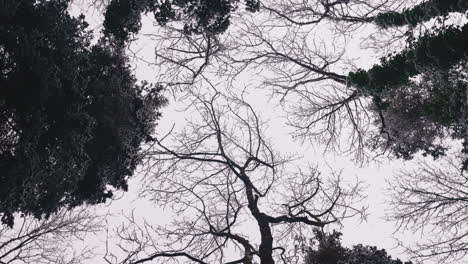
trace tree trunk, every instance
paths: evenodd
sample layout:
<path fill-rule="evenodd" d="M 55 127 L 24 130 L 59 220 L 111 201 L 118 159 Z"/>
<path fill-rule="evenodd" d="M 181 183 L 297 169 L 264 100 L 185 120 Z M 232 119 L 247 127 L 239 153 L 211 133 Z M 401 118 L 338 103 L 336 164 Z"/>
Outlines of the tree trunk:
<path fill-rule="evenodd" d="M 273 252 L 273 239 L 270 226 L 268 221 L 263 220 L 259 221 L 258 221 L 261 237 L 261 243 L 259 249 L 259 255 L 261 262 L 261 264 L 273 264 L 275 263 L 272 256 Z"/>

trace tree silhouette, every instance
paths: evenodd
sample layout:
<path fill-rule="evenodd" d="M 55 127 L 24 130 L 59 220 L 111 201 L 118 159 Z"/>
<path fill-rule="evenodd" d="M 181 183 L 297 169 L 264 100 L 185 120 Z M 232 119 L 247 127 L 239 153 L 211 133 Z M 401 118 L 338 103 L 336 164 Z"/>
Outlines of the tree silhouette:
<path fill-rule="evenodd" d="M 127 190 L 126 180 L 133 172 L 140 159 L 139 152 L 141 143 L 147 141 L 159 116 L 158 110 L 164 101 L 159 94 L 161 87 L 144 84 L 138 85 L 126 61 L 124 54 L 103 41 L 91 46 L 91 32 L 86 30 L 87 25 L 83 16 L 74 19 L 67 13 L 68 1 L 8 1 L 2 1 L 0 35 L 0 138 L 0 212 L 3 224 L 13 225 L 13 213 L 31 214 L 38 218 L 48 215 L 65 206 L 73 207 L 84 203 L 100 203 L 112 196 L 111 188 Z"/>
<path fill-rule="evenodd" d="M 254 12 L 259 9 L 259 0 L 201 0 L 162 1 L 148 0 L 112 0 L 106 8 L 104 25 L 106 34 L 110 36 L 117 42 L 121 44 L 128 40 L 131 35 L 137 33 L 141 26 L 141 13 L 152 13 L 159 24 L 164 25 L 172 21 L 182 22 L 182 29 L 185 34 L 199 34 L 203 33 L 208 34 L 219 34 L 225 31 L 229 26 L 231 12 L 235 11 L 240 3 L 244 3 L 247 10 Z"/>
<path fill-rule="evenodd" d="M 445 149 L 441 144 L 436 143 L 438 139 L 448 136 L 458 140 L 464 141 L 463 153 L 468 154 L 467 144 L 468 136 L 468 81 L 466 67 L 468 56 L 468 49 L 465 44 L 468 40 L 468 23 L 462 26 L 450 25 L 442 25 L 445 19 L 439 18 L 441 26 L 435 26 L 417 38 L 408 38 L 408 46 L 403 51 L 381 59 L 381 64 L 373 66 L 370 70 L 359 70 L 348 75 L 349 84 L 356 87 L 361 94 L 372 96 L 376 112 L 380 115 L 381 135 L 386 138 L 385 148 L 389 147 L 393 150 L 397 157 L 410 158 L 417 152 L 422 151 L 424 155 L 431 155 L 435 158 L 444 155 Z M 468 4 L 464 1 L 429 1 L 401 13 L 393 13 L 387 16 L 383 14 L 381 19 L 386 19 L 395 26 L 402 24 L 395 16 L 405 17 L 408 24 L 425 21 L 430 18 L 445 15 L 450 11 L 460 13 L 466 10 Z M 468 170 L 468 158 L 461 167 Z"/>
<path fill-rule="evenodd" d="M 404 262 L 400 260 L 391 258 L 384 249 L 377 249 L 377 247 L 371 246 L 356 245 L 351 248 L 346 248 L 341 245 L 341 233 L 334 231 L 328 234 L 318 229 L 314 229 L 314 237 L 311 241 L 311 245 L 306 250 L 305 264 L 412 264 L 412 261 Z"/>
<path fill-rule="evenodd" d="M 283 263 L 297 263 L 296 237 L 300 234 L 306 235 L 312 231 L 312 227 L 322 227 L 362 213 L 361 209 L 353 207 L 353 203 L 361 200 L 359 185 L 342 183 L 339 173 L 326 177 L 321 175 L 313 165 L 298 169 L 293 158 L 287 157 L 278 152 L 265 134 L 266 124 L 247 102 L 240 97 L 213 92 L 202 94 L 192 93 L 189 98 L 191 115 L 183 130 L 177 133 L 172 131 L 158 138 L 153 149 L 147 152 L 148 168 L 144 182 L 143 195 L 148 196 L 161 207 L 167 208 L 175 215 L 170 224 L 164 225 L 152 224 L 150 218 L 140 223 L 131 217 L 129 222 L 116 230 L 121 240 L 118 246 L 127 256 L 123 258 L 115 251 L 110 250 L 107 259 L 109 263 L 260 263 L 264 264 Z"/>

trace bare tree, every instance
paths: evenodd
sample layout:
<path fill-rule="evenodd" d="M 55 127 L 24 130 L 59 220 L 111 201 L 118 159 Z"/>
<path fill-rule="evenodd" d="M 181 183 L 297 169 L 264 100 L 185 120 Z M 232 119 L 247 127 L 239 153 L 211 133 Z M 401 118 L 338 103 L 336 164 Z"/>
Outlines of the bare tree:
<path fill-rule="evenodd" d="M 411 4 L 413 1 L 385 0 L 359 1 L 361 0 L 310 1 L 292 0 L 293 1 L 269 0 L 263 3 L 263 7 L 278 16 L 293 24 L 300 25 L 304 25 L 317 24 L 323 20 L 327 20 L 335 22 L 340 22 L 348 24 L 353 23 L 360 24 L 374 21 L 374 16 L 377 12 L 388 11 L 394 11 L 399 9 L 403 6 Z"/>
<path fill-rule="evenodd" d="M 31 263 L 46 264 L 76 264 L 83 263 L 94 255 L 90 248 L 86 248 L 76 251 L 76 243 L 83 239 L 87 234 L 97 232 L 101 227 L 99 217 L 87 210 L 82 208 L 69 211 L 63 210 L 43 220 L 38 220 L 32 217 L 26 216 L 18 218 L 13 228 L 5 226 L 0 226 L 0 264 L 27 264 Z"/>
<path fill-rule="evenodd" d="M 192 93 L 190 107 L 186 110 L 193 113 L 180 133 L 171 132 L 157 139 L 154 148 L 147 154 L 149 159 L 144 194 L 152 198 L 155 203 L 172 211 L 175 219 L 169 226 L 156 226 L 148 222 L 138 225 L 131 216 L 130 223 L 119 229 L 120 247 L 128 256 L 117 262 L 118 253 L 108 254 L 107 259 L 109 263 L 181 263 L 263 263 L 297 263 L 299 250 L 297 239 L 309 234 L 313 227 L 322 227 L 334 223 L 339 223 L 341 219 L 361 214 L 363 210 L 352 207 L 353 203 L 361 200 L 359 184 L 343 183 L 339 172 L 326 178 L 313 166 L 299 167 L 295 157 L 285 157 L 275 150 L 272 142 L 264 135 L 267 125 L 242 97 L 228 96 L 216 92 L 200 95 Z"/>
<path fill-rule="evenodd" d="M 382 26 L 377 26 L 378 22 L 378 14 L 386 12 L 397 12 L 411 7 L 422 1 L 414 0 L 379 0 L 363 1 L 359 0 L 311 1 L 294 0 L 290 1 L 273 0 L 263 1 L 263 8 L 267 10 L 277 19 L 281 20 L 289 24 L 304 27 L 320 24 L 323 27 L 332 27 L 338 33 L 358 38 L 365 37 L 360 40 L 366 49 L 371 48 L 380 55 L 385 55 L 397 48 L 401 48 L 401 41 L 405 39 L 405 34 L 408 29 L 395 27 L 382 29 Z M 367 31 L 365 36 L 356 36 L 360 29 Z"/>
<path fill-rule="evenodd" d="M 451 263 L 455 260 L 459 260 L 468 254 L 468 231 L 467 227 L 468 221 L 468 173 L 461 170 L 461 161 L 467 157 L 445 158 L 436 163 L 424 161 L 420 161 L 417 169 L 400 171 L 390 182 L 390 192 L 392 196 L 390 202 L 392 210 L 388 218 L 397 222 L 401 230 L 409 230 L 420 233 L 423 241 L 408 247 L 409 252 L 421 260 L 430 259 L 436 259 L 441 263 Z"/>
<path fill-rule="evenodd" d="M 181 29 L 166 27 L 160 29 L 157 33 L 147 34 L 156 45 L 155 50 L 155 64 L 164 74 L 160 77 L 161 83 L 179 90 L 183 87 L 191 86 L 200 79 L 200 75 L 205 72 L 211 67 L 216 67 L 216 62 L 212 61 L 222 49 L 222 45 L 219 42 L 219 38 L 215 35 L 210 34 L 188 35 Z M 161 70 L 166 68 L 166 71 Z"/>
<path fill-rule="evenodd" d="M 143 32 L 140 37 L 147 37 L 150 42 L 155 44 L 155 62 L 137 53 L 137 49 L 130 47 L 129 51 L 136 58 L 153 65 L 159 74 L 158 81 L 179 92 L 193 89 L 194 85 L 216 82 L 229 86 L 234 83 L 271 91 L 288 113 L 288 123 L 295 128 L 295 136 L 302 140 L 309 139 L 323 141 L 329 149 L 354 154 L 357 160 L 363 160 L 366 156 L 367 133 L 379 133 L 380 124 L 372 122 L 379 119 L 369 113 L 369 99 L 347 83 L 347 73 L 356 68 L 349 53 L 350 46 L 354 49 L 368 34 L 357 32 L 361 27 L 372 26 L 373 17 L 379 12 L 390 10 L 397 10 L 409 5 L 408 1 L 395 0 L 389 1 L 286 1 L 268 0 L 263 2 L 259 13 L 237 11 L 232 15 L 230 28 L 223 35 L 197 34 L 187 35 L 176 21 L 151 32 Z M 377 31 L 390 34 L 389 38 L 383 38 L 377 33 L 370 33 L 375 41 L 388 43 L 405 34 L 398 29 L 382 31 L 374 26 L 369 32 Z"/>
<path fill-rule="evenodd" d="M 346 54 L 348 42 L 346 35 L 334 32 L 329 26 L 319 21 L 306 26 L 284 23 L 275 16 L 266 16 L 263 21 L 259 18 L 241 23 L 238 30 L 242 33 L 243 45 L 237 54 L 243 54 L 231 58 L 231 65 L 237 69 L 257 72 L 261 80 L 258 86 L 263 89 L 268 89 L 272 91 L 272 95 L 277 96 L 287 112 L 288 122 L 295 130 L 295 136 L 302 140 L 309 139 L 318 140 L 325 143 L 327 147 L 337 151 L 352 152 L 359 160 L 365 156 L 364 149 L 365 142 L 364 135 L 369 128 L 370 118 L 366 111 L 367 101 L 358 91 L 347 84 L 346 69 L 351 68 L 347 63 Z M 348 138 L 338 137 L 343 134 L 350 134 Z"/>
<path fill-rule="evenodd" d="M 338 135 L 350 125 L 353 134 L 349 139 L 346 151 L 356 151 L 359 157 L 363 156 L 364 142 L 362 135 L 367 128 L 368 118 L 363 108 L 366 103 L 355 90 L 346 86 L 346 76 L 331 71 L 342 63 L 344 50 L 339 43 L 345 44 L 342 39 L 335 45 L 330 46 L 322 39 L 315 40 L 310 34 L 296 26 L 282 28 L 269 20 L 262 24 L 247 15 L 232 18 L 233 24 L 228 32 L 221 36 L 195 35 L 187 35 L 181 30 L 169 27 L 161 28 L 155 32 L 141 34 L 153 43 L 157 43 L 154 62 L 138 55 L 137 48 L 129 47 L 133 57 L 152 65 L 157 72 L 161 73 L 158 77 L 158 81 L 170 87 L 172 91 L 185 93 L 197 85 L 206 85 L 211 82 L 222 83 L 226 86 L 239 85 L 254 86 L 272 91 L 272 95 L 277 96 L 289 112 L 289 122 L 296 130 L 296 136 L 302 139 L 312 137 L 327 143 L 330 149 L 340 145 Z M 266 32 L 276 32 L 274 36 Z"/>
<path fill-rule="evenodd" d="M 411 7 L 421 1 L 415 0 L 374 0 L 370 1 L 352 0 L 316 0 L 312 1 L 294 0 L 290 1 L 274 0 L 264 0 L 258 13 L 244 12 L 245 6 L 240 6 L 232 15 L 230 28 L 223 34 L 217 35 L 204 32 L 197 34 L 186 34 L 180 20 L 172 21 L 164 25 L 142 30 L 137 38 L 147 38 L 147 42 L 155 45 L 154 58 L 148 58 L 148 54 L 139 54 L 137 45 L 130 45 L 128 51 L 132 56 L 142 62 L 152 65 L 158 74 L 157 81 L 171 88 L 173 92 L 184 92 L 199 84 L 205 85 L 209 82 L 216 82 L 230 85 L 237 81 L 242 85 L 270 90 L 278 99 L 287 112 L 288 124 L 295 128 L 295 136 L 302 140 L 318 140 L 326 144 L 328 149 L 353 154 L 357 161 L 361 161 L 376 154 L 367 150 L 379 149 L 374 139 L 383 134 L 385 124 L 375 107 L 371 108 L 372 102 L 368 95 L 349 85 L 347 78 L 349 72 L 357 69 L 355 49 L 372 47 L 377 54 L 382 55 L 401 49 L 409 31 L 418 31 L 414 28 L 404 27 L 392 27 L 384 28 L 376 24 L 376 19 L 381 12 L 398 11 Z"/>

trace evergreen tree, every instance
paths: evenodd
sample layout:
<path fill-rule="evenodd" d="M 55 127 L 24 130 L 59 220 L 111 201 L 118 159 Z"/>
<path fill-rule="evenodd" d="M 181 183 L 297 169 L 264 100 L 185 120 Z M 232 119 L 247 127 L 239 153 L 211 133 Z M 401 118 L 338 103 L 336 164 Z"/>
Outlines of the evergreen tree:
<path fill-rule="evenodd" d="M 414 27 L 435 17 L 446 16 L 451 12 L 466 12 L 468 9 L 468 1 L 464 0 L 427 0 L 409 9 L 406 9 L 401 12 L 397 12 L 393 11 L 381 13 L 371 19 L 375 23 L 382 28 L 397 27 L 408 25 Z"/>
<path fill-rule="evenodd" d="M 351 248 L 352 249 L 341 246 L 341 233 L 334 231 L 329 234 L 324 233 L 318 229 L 314 229 L 314 237 L 311 242 L 312 246 L 306 249 L 306 255 L 305 264 L 412 264 L 412 262 L 403 262 L 398 259 L 394 259 L 390 256 L 387 253 L 384 249 L 377 249 L 377 247 L 371 246 L 356 245 Z"/>
<path fill-rule="evenodd" d="M 41 0 L 4 0 L 0 9 L 0 169 L 0 213 L 3 224 L 13 225 L 14 213 L 31 214 L 38 218 L 49 215 L 62 207 L 73 207 L 85 203 L 101 203 L 113 195 L 111 189 L 127 189 L 126 179 L 132 175 L 140 159 L 139 151 L 141 143 L 148 141 L 159 115 L 158 110 L 164 101 L 159 94 L 161 89 L 147 84 L 138 85 L 122 52 L 103 41 L 91 46 L 91 32 L 86 30 L 87 25 L 83 16 L 74 19 L 67 13 L 68 1 L 64 0 L 51 1 Z"/>
<path fill-rule="evenodd" d="M 397 156 L 407 159 L 412 158 L 415 153 L 422 151 L 424 155 L 431 155 L 435 158 L 445 154 L 446 149 L 436 140 L 448 136 L 463 142 L 463 153 L 468 155 L 468 74 L 467 70 L 468 56 L 468 24 L 462 25 L 444 25 L 449 12 L 464 13 L 468 7 L 468 0 L 451 0 L 447 1 L 431 0 L 399 13 L 393 12 L 379 14 L 374 21 L 381 27 L 393 27 L 406 25 L 415 26 L 432 18 L 438 19 L 439 23 L 419 37 L 414 37 L 409 28 L 407 47 L 401 52 L 382 58 L 380 65 L 375 65 L 368 70 L 360 69 L 347 75 L 349 84 L 357 88 L 361 95 L 368 95 L 372 97 L 376 111 L 380 117 L 382 136 L 386 138 L 385 143 L 376 144 L 384 148 L 390 147 Z M 463 164 L 463 170 L 468 170 L 468 157 Z"/>
<path fill-rule="evenodd" d="M 184 33 L 191 34 L 199 34 L 203 33 L 212 34 L 219 34 L 225 31 L 228 27 L 230 23 L 230 16 L 237 8 L 242 1 L 238 0 L 185 0 L 171 1 L 167 0 L 163 1 L 149 0 L 112 0 L 106 9 L 104 25 L 105 29 L 105 34 L 112 37 L 115 42 L 121 44 L 128 40 L 131 35 L 137 33 L 141 26 L 141 13 L 152 13 L 159 24 L 163 25 L 171 21 L 182 21 Z M 259 9 L 260 3 L 258 0 L 244 0 L 243 2 L 247 10 L 254 12 Z"/>

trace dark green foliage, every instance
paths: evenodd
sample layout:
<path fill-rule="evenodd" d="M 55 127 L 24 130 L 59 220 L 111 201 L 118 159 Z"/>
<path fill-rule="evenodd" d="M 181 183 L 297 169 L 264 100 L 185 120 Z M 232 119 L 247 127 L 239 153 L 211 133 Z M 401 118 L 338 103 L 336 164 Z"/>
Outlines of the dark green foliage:
<path fill-rule="evenodd" d="M 199 34 L 203 32 L 214 34 L 218 34 L 224 32 L 229 25 L 230 21 L 229 22 L 230 13 L 237 8 L 237 1 L 227 0 L 179 0 L 173 2 L 173 9 L 178 9 L 177 13 L 182 12 L 182 17 L 186 18 L 184 22 L 184 31 L 189 34 L 192 33 Z M 163 23 L 168 20 L 172 20 L 176 17 L 174 16 L 166 18 L 164 13 L 158 12 L 160 10 L 156 10 L 155 14 L 158 22 Z"/>
<path fill-rule="evenodd" d="M 391 12 L 381 13 L 376 16 L 373 21 L 379 26 L 383 28 L 398 27 L 408 25 L 414 27 L 420 23 L 425 22 L 433 18 L 441 16 L 447 16 L 451 12 L 464 12 L 468 10 L 468 0 L 428 0 L 410 9 L 403 10 L 402 12 Z"/>
<path fill-rule="evenodd" d="M 436 158 L 445 154 L 446 149 L 435 141 L 439 138 L 444 138 L 447 134 L 454 139 L 467 140 L 468 104 L 467 100 L 468 84 L 468 73 L 466 69 L 467 63 L 463 62 L 447 71 L 429 71 L 419 76 L 419 81 L 411 81 L 407 84 L 393 88 L 374 96 L 374 104 L 382 119 L 382 128 L 389 140 L 386 144 L 390 144 L 393 151 L 397 157 L 408 159 L 412 158 L 415 153 L 422 151 L 423 155 L 430 155 Z"/>
<path fill-rule="evenodd" d="M 382 136 L 386 138 L 386 143 L 375 143 L 376 146 L 386 149 L 390 147 L 397 157 L 408 159 L 412 158 L 415 153 L 422 151 L 423 155 L 430 155 L 436 158 L 445 154 L 446 149 L 436 141 L 448 134 L 454 139 L 468 141 L 467 127 L 468 111 L 468 73 L 467 69 L 468 53 L 468 24 L 461 26 L 444 26 L 434 29 L 417 39 L 409 39 L 407 48 L 397 54 L 393 54 L 381 60 L 381 64 L 375 65 L 367 71 L 362 69 L 348 74 L 348 82 L 359 90 L 361 94 L 371 96 L 382 127 Z"/>
<path fill-rule="evenodd" d="M 468 57 L 468 24 L 461 27 L 455 26 L 444 27 L 439 30 L 426 34 L 415 41 L 411 41 L 406 49 L 400 53 L 391 55 L 381 59 L 381 65 L 375 65 L 367 71 L 360 69 L 358 71 L 349 73 L 348 78 L 349 83 L 367 94 L 377 94 L 395 87 L 408 84 L 411 77 L 432 70 L 448 70 L 462 60 Z"/>
<path fill-rule="evenodd" d="M 136 33 L 140 30 L 141 26 L 141 15 L 145 10 L 151 1 L 141 0 L 113 0 L 108 6 L 106 10 L 105 16 L 104 27 L 104 34 L 113 36 L 113 38 L 118 44 L 122 44 L 124 41 L 128 40 L 129 36 Z"/>
<path fill-rule="evenodd" d="M 164 101 L 159 95 L 160 88 L 147 85 L 137 85 L 123 54 L 102 42 L 94 46 L 90 45 L 91 34 L 85 30 L 87 25 L 83 17 L 73 19 L 67 12 L 68 1 L 3 0 L 1 4 L 9 7 L 0 11 L 0 172 L 0 213 L 3 223 L 13 225 L 13 213 L 31 214 L 38 218 L 49 215 L 64 206 L 76 206 L 84 203 L 100 203 L 112 196 L 111 188 L 127 190 L 126 180 L 133 172 L 140 159 L 138 154 L 141 143 L 147 140 L 159 115 L 158 109 Z"/>
<path fill-rule="evenodd" d="M 462 153 L 467 156 L 468 156 L 468 139 L 465 138 L 465 139 L 462 144 L 463 144 L 463 146 Z M 468 159 L 465 159 L 463 162 L 462 167 L 462 171 L 468 171 Z M 463 131 L 461 132 L 464 133 L 466 135 L 468 135 L 467 126 L 468 128 L 468 120 L 466 120 L 465 123 L 465 127 Z"/>
<path fill-rule="evenodd" d="M 398 259 L 393 259 L 388 255 L 384 249 L 378 249 L 373 246 L 354 245 L 352 249 L 346 248 L 341 245 L 341 233 L 334 231 L 330 234 L 326 234 L 319 230 L 314 230 L 315 237 L 311 241 L 312 247 L 308 248 L 306 253 L 305 264 L 412 264 L 412 262 L 403 262 Z"/>
<path fill-rule="evenodd" d="M 141 13 L 153 13 L 156 20 L 161 26 L 171 21 L 181 21 L 185 33 L 190 34 L 199 34 L 203 33 L 212 34 L 221 34 L 227 29 L 230 23 L 230 16 L 238 7 L 240 0 L 167 0 L 163 1 L 149 0 L 112 0 L 107 8 L 105 15 L 104 32 L 107 36 L 111 36 L 114 41 L 121 45 L 127 41 L 131 35 L 137 33 L 141 26 Z M 258 0 L 245 0 L 246 8 L 249 11 L 254 12 L 258 10 L 260 4 Z"/>
<path fill-rule="evenodd" d="M 324 233 L 318 229 L 314 229 L 314 237 L 312 240 L 313 244 L 316 245 L 316 249 L 308 248 L 307 251 L 306 260 L 305 264 L 336 264 L 346 259 L 349 252 L 346 248 L 342 247 L 340 239 L 342 233 L 335 231 L 329 234 Z"/>

